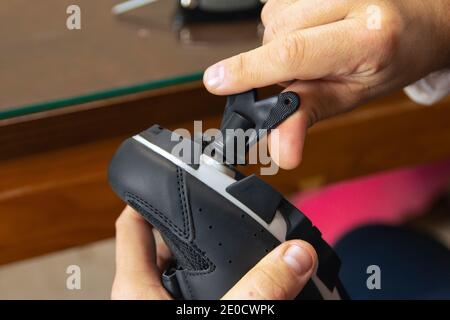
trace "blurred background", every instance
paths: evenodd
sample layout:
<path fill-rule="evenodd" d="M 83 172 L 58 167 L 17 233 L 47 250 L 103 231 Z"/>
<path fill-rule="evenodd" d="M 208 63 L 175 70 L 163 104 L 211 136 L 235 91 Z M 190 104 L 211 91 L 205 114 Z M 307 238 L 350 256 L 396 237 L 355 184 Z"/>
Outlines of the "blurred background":
<path fill-rule="evenodd" d="M 258 0 L 234 1 L 188 1 L 162 0 L 116 15 L 111 9 L 122 1 L 6 0 L 0 4 L 0 36 L 2 43 L 0 54 L 0 287 L 0 299 L 108 299 L 114 273 L 114 222 L 124 206 L 110 189 L 106 177 L 107 165 L 118 145 L 127 137 L 157 123 L 170 129 L 192 127 L 194 120 L 203 120 L 204 128 L 218 127 L 226 98 L 212 96 L 205 91 L 201 81 L 203 70 L 218 60 L 259 46 L 263 29 L 258 18 L 263 3 Z M 302 165 L 298 169 L 263 178 L 292 199 L 295 204 L 310 217 L 330 243 L 334 243 L 347 232 L 359 226 L 374 223 L 405 225 L 431 235 L 450 247 L 450 125 L 450 100 L 446 99 L 431 107 L 418 106 L 400 91 L 371 102 L 352 112 L 322 122 L 313 127 L 308 134 Z M 66 287 L 67 268 L 73 264 L 81 269 L 81 290 L 71 290 Z M 279 93 L 279 87 L 261 89 L 261 96 Z M 245 173 L 254 172 L 255 167 L 242 168 Z M 128 7 L 116 7 L 116 13 Z"/>

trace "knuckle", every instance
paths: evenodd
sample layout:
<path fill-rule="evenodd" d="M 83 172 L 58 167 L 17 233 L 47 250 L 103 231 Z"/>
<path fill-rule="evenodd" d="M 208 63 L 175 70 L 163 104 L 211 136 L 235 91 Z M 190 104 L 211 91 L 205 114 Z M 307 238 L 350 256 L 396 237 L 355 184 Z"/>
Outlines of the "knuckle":
<path fill-rule="evenodd" d="M 235 75 L 238 79 L 243 79 L 247 77 L 247 73 L 248 73 L 246 69 L 247 62 L 247 58 L 245 54 L 241 53 L 236 56 L 235 62 L 232 67 L 231 74 Z"/>
<path fill-rule="evenodd" d="M 127 225 L 129 225 L 130 221 L 133 221 L 133 219 L 139 219 L 140 217 L 139 215 L 135 214 L 134 215 L 134 211 L 129 211 L 129 208 L 126 208 L 119 216 L 116 220 L 115 222 L 115 226 L 116 230 L 126 228 Z"/>
<path fill-rule="evenodd" d="M 136 211 L 132 208 L 127 206 L 118 217 L 115 222 L 115 227 L 116 231 L 120 229 L 127 229 L 131 225 L 132 227 L 133 222 L 137 221 L 141 221 L 143 219 L 141 215 Z"/>
<path fill-rule="evenodd" d="M 233 63 L 232 69 L 230 73 L 234 75 L 236 81 L 242 84 L 260 80 L 260 71 L 257 65 L 251 60 L 256 58 L 250 53 L 242 53 L 236 56 L 235 63 Z"/>
<path fill-rule="evenodd" d="M 366 45 L 376 50 L 379 53 L 366 58 L 371 67 L 370 69 L 374 74 L 384 67 L 388 61 L 392 59 L 396 53 L 405 27 L 403 19 L 401 15 L 397 10 L 390 7 L 380 7 L 379 15 L 381 20 L 379 29 L 361 28 L 361 40 L 363 45 Z"/>
<path fill-rule="evenodd" d="M 270 18 L 270 14 L 269 9 L 270 7 L 267 2 L 262 9 L 261 14 L 261 21 L 264 26 L 268 26 L 267 25 L 269 22 Z"/>
<path fill-rule="evenodd" d="M 268 0 L 264 5 L 261 11 L 261 21 L 265 27 L 269 22 L 270 20 L 273 15 L 273 9 L 277 4 L 277 0 Z"/>
<path fill-rule="evenodd" d="M 117 230 L 122 229 L 123 226 L 125 222 L 123 216 L 124 215 L 121 215 L 116 219 L 115 224 L 115 229 Z"/>
<path fill-rule="evenodd" d="M 308 123 L 308 127 L 312 127 L 315 124 L 320 121 L 321 117 L 321 108 L 323 107 L 321 104 L 320 99 L 318 102 L 318 106 L 314 108 L 311 108 L 306 111 L 307 113 Z"/>
<path fill-rule="evenodd" d="M 265 300 L 284 300 L 289 298 L 289 296 L 287 288 L 279 283 L 275 277 L 269 272 L 263 268 L 257 267 L 256 271 L 258 274 L 254 282 L 254 288 L 257 292 L 260 297 Z"/>
<path fill-rule="evenodd" d="M 384 31 L 381 38 L 382 45 L 387 52 L 395 52 L 401 37 L 402 32 L 404 27 L 402 19 L 398 13 L 394 11 L 389 11 L 385 16 L 385 22 L 386 26 L 384 27 Z"/>
<path fill-rule="evenodd" d="M 275 34 L 274 26 L 271 22 L 270 24 L 267 24 L 264 31 L 264 38 L 270 40 L 274 38 Z"/>
<path fill-rule="evenodd" d="M 273 36 L 275 36 L 282 33 L 282 31 L 286 29 L 286 26 L 284 20 L 280 19 L 273 19 L 267 25 L 266 30 Z"/>
<path fill-rule="evenodd" d="M 379 17 L 380 21 L 379 28 L 364 28 L 365 32 L 364 34 L 367 41 L 374 41 L 377 45 L 381 45 L 391 43 L 389 42 L 394 42 L 399 39 L 404 25 L 403 20 L 399 12 L 391 8 L 383 8 L 385 7 L 379 9 Z"/>
<path fill-rule="evenodd" d="M 304 50 L 305 42 L 304 38 L 300 35 L 296 35 L 290 34 L 292 35 L 287 36 L 282 40 L 281 47 L 278 51 L 278 56 L 277 58 L 279 63 L 287 69 L 290 70 L 299 68 L 302 61 L 304 57 Z"/>
<path fill-rule="evenodd" d="M 272 41 L 273 39 L 272 35 L 265 30 L 263 35 L 263 39 L 262 44 L 264 45 Z"/>
<path fill-rule="evenodd" d="M 312 105 L 308 108 L 304 109 L 307 115 L 308 125 L 309 128 L 318 122 L 326 118 L 326 114 L 330 112 L 334 109 L 332 103 L 330 107 L 330 102 L 328 98 L 324 95 L 318 94 L 314 94 L 313 98 L 315 101 L 314 105 Z"/>

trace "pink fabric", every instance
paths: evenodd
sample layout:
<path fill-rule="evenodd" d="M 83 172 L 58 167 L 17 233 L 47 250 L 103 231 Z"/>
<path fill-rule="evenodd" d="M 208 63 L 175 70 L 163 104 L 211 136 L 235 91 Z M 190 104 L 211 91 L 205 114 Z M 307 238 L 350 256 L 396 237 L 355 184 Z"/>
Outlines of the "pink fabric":
<path fill-rule="evenodd" d="M 293 197 L 293 203 L 309 217 L 312 221 L 322 232 L 324 237 L 329 243 L 333 243 L 346 232 L 363 224 L 376 223 L 398 224 L 413 216 L 417 215 L 425 211 L 430 204 L 435 198 L 450 183 L 450 159 L 439 163 L 410 168 L 405 168 L 338 183 L 320 189 L 301 193 Z"/>

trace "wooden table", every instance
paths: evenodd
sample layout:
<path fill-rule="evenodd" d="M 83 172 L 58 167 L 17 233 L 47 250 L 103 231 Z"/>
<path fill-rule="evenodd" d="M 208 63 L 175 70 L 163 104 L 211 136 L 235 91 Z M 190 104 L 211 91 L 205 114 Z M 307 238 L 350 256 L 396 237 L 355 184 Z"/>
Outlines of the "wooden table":
<path fill-rule="evenodd" d="M 0 7 L 0 24 L 7 23 L 16 27 L 0 28 L 0 36 L 3 42 L 0 63 L 0 83 L 3 89 L 0 104 L 0 263 L 6 263 L 113 236 L 115 220 L 124 204 L 110 191 L 106 178 L 107 165 L 116 148 L 123 139 L 156 123 L 172 129 L 182 127 L 191 128 L 194 120 L 204 120 L 209 127 L 218 125 L 225 99 L 207 94 L 200 81 L 202 69 L 221 58 L 255 47 L 258 43 L 255 21 L 241 22 L 237 25 L 214 25 L 206 29 L 215 31 L 208 35 L 201 26 L 182 27 L 173 32 L 173 5 L 167 0 L 117 20 L 108 12 L 116 1 L 77 1 L 82 10 L 82 31 L 65 30 L 66 7 L 72 1 L 58 0 L 43 0 L 31 10 L 26 10 L 30 1 L 16 0 Z M 296 170 L 264 178 L 286 194 L 300 190 L 383 170 L 436 161 L 450 156 L 450 99 L 431 107 L 417 106 L 400 92 L 372 102 L 350 113 L 322 122 L 311 129 L 308 135 L 302 165 Z M 262 95 L 275 94 L 280 89 L 273 87 L 262 90 Z M 232 37 L 226 37 L 224 30 L 231 30 Z M 249 172 L 254 168 L 244 168 L 244 172 Z"/>

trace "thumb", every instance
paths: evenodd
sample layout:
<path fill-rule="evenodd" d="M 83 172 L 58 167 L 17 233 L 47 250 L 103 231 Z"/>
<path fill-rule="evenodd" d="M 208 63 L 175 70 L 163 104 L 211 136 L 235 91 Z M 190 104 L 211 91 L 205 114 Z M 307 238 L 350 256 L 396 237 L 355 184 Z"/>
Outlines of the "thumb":
<path fill-rule="evenodd" d="M 354 86 L 334 81 L 317 80 L 313 81 L 296 81 L 288 86 L 284 91 L 292 91 L 298 93 L 302 101 L 299 110 L 289 117 L 275 129 L 272 132 L 269 137 L 269 149 L 272 159 L 282 168 L 287 170 L 296 168 L 300 164 L 302 157 L 303 149 L 308 128 L 317 122 L 351 109 L 359 99 L 355 94 L 357 90 Z"/>
<path fill-rule="evenodd" d="M 313 273 L 317 264 L 317 256 L 312 246 L 304 241 L 298 240 L 294 240 L 283 243 L 266 256 L 239 281 L 223 298 L 225 300 L 231 299 L 274 300 L 283 300 L 294 299 L 303 288 Z"/>

